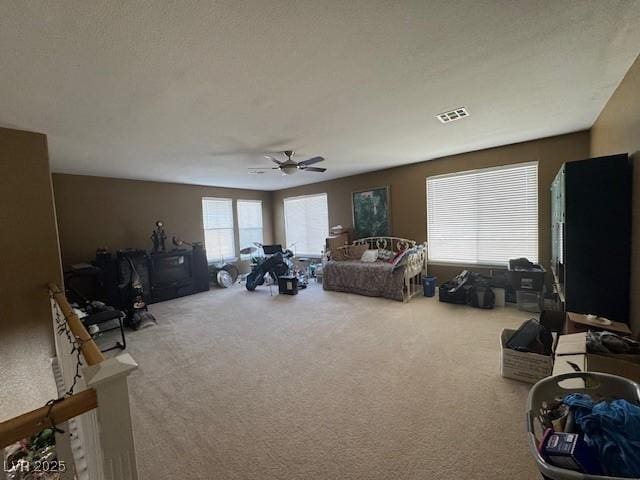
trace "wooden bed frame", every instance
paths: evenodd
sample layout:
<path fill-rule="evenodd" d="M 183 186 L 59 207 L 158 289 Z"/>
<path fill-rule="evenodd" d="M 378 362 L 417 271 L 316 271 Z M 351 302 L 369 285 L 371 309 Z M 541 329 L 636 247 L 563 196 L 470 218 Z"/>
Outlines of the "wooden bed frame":
<path fill-rule="evenodd" d="M 389 250 L 398 253 L 417 246 L 422 247 L 416 252 L 409 255 L 405 262 L 403 296 L 403 302 L 407 302 L 413 297 L 422 292 L 422 279 L 427 273 L 427 243 L 419 244 L 415 241 L 403 238 L 395 237 L 368 237 L 354 240 L 351 245 L 347 245 L 339 248 L 347 248 L 353 245 L 366 245 L 371 249 L 378 249 Z"/>

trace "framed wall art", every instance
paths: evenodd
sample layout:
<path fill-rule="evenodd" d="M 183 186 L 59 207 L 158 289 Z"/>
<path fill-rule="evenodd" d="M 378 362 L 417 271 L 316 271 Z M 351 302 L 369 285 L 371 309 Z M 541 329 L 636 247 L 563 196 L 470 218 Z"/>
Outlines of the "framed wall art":
<path fill-rule="evenodd" d="M 362 238 L 376 236 L 390 236 L 391 232 L 390 217 L 390 203 L 389 186 L 374 188 L 352 193 L 352 206 L 353 222 L 356 238 Z"/>

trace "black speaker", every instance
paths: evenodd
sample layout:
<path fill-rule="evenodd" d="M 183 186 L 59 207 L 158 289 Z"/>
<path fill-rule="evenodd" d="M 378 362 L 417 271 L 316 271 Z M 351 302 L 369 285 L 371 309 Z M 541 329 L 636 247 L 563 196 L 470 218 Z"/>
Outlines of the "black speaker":
<path fill-rule="evenodd" d="M 289 295 L 297 295 L 298 291 L 298 281 L 297 277 L 293 276 L 282 276 L 278 278 L 279 293 Z"/>
<path fill-rule="evenodd" d="M 193 277 L 195 284 L 196 290 L 200 292 L 210 290 L 208 264 L 206 255 L 206 251 L 202 245 L 196 242 L 193 246 L 193 252 L 192 257 L 193 261 L 192 270 Z"/>

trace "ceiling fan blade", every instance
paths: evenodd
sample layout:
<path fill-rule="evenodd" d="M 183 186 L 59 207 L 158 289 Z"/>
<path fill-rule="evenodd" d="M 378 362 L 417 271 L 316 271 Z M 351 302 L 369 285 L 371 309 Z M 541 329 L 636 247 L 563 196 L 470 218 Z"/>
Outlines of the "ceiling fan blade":
<path fill-rule="evenodd" d="M 328 169 L 324 168 L 316 167 L 309 167 L 303 166 L 302 165 L 301 170 L 307 171 L 320 172 L 324 172 Z"/>
<path fill-rule="evenodd" d="M 308 166 L 317 163 L 321 162 L 325 160 L 322 156 L 318 156 L 302 161 L 298 162 L 298 165 L 304 166 Z"/>
<path fill-rule="evenodd" d="M 265 158 L 270 160 L 279 165 L 280 165 L 284 162 L 282 162 L 278 160 L 274 157 L 270 155 L 264 155 Z"/>

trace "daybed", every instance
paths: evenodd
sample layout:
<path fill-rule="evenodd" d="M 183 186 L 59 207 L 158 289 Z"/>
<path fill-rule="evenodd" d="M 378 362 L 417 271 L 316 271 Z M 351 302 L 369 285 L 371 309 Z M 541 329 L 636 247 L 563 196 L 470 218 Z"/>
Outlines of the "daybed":
<path fill-rule="evenodd" d="M 328 290 L 353 293 L 369 296 L 378 296 L 406 302 L 422 290 L 422 276 L 427 274 L 427 244 L 418 244 L 414 241 L 406 239 L 393 237 L 369 237 L 354 241 L 351 245 L 341 247 L 331 255 L 331 259 L 323 266 L 323 289 Z M 364 246 L 369 249 L 386 252 L 388 259 L 371 262 L 363 262 L 358 255 L 349 257 L 348 253 L 357 249 L 359 254 Z M 344 257 L 348 259 L 335 260 Z"/>

